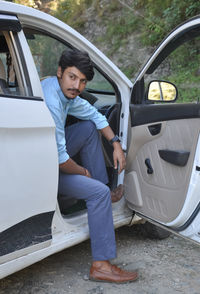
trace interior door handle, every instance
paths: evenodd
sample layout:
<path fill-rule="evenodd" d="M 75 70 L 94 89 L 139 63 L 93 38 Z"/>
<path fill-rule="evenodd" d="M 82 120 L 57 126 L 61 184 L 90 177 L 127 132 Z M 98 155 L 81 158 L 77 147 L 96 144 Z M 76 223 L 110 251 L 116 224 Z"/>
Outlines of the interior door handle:
<path fill-rule="evenodd" d="M 157 124 L 156 124 L 148 126 L 149 132 L 150 132 L 152 136 L 154 136 L 160 133 L 162 125 L 161 123 Z"/>
<path fill-rule="evenodd" d="M 145 160 L 145 164 L 147 167 L 147 173 L 149 174 L 153 174 L 153 169 L 149 158 L 148 158 L 146 159 Z"/>

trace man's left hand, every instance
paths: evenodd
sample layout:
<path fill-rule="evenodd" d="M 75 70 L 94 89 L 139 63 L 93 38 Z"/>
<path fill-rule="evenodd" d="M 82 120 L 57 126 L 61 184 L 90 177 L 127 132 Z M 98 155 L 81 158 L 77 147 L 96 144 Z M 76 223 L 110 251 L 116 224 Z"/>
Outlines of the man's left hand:
<path fill-rule="evenodd" d="M 114 150 L 113 153 L 114 168 L 117 169 L 118 167 L 118 162 L 119 164 L 119 168 L 118 173 L 120 174 L 124 169 L 126 165 L 126 162 L 123 150 L 122 149 L 121 144 L 118 142 L 114 142 L 113 145 Z"/>

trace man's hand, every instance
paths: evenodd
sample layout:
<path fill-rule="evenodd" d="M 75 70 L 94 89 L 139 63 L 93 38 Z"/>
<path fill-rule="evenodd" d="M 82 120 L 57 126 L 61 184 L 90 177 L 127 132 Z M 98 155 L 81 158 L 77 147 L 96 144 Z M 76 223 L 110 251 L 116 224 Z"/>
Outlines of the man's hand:
<path fill-rule="evenodd" d="M 59 168 L 61 172 L 68 174 L 77 174 L 85 176 L 91 178 L 91 175 L 89 171 L 85 168 L 79 165 L 73 160 L 70 157 L 67 161 L 59 165 Z"/>
<path fill-rule="evenodd" d="M 86 169 L 85 170 L 85 176 L 91 178 L 91 176 L 90 172 Z"/>
<path fill-rule="evenodd" d="M 113 154 L 114 168 L 117 169 L 118 165 L 119 162 L 119 169 L 118 173 L 120 174 L 124 169 L 126 165 L 126 161 L 125 158 L 124 153 L 121 146 L 119 142 L 114 142 L 113 145 L 114 150 Z"/>

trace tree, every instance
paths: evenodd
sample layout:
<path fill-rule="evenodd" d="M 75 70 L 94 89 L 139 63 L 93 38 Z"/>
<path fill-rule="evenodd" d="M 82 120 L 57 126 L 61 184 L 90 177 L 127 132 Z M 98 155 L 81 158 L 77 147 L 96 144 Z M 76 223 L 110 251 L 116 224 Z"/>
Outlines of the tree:
<path fill-rule="evenodd" d="M 14 2 L 20 4 L 34 8 L 38 9 L 47 13 L 51 13 L 50 14 L 57 8 L 57 3 L 60 1 L 46 0 L 14 0 Z"/>

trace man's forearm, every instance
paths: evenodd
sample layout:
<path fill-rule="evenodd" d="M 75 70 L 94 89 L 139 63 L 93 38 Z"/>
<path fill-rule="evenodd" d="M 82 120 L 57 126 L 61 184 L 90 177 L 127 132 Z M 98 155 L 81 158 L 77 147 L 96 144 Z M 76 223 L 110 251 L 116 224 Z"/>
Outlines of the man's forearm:
<path fill-rule="evenodd" d="M 115 135 L 112 130 L 110 126 L 108 126 L 100 130 L 103 136 L 109 141 L 110 141 Z"/>
<path fill-rule="evenodd" d="M 117 172 L 121 173 L 121 172 L 125 167 L 126 163 L 125 158 L 120 142 L 117 141 L 112 143 L 113 149 L 114 147 L 113 156 L 114 168 L 117 169 L 119 162 L 119 171 Z M 113 139 L 115 135 L 110 127 L 111 126 L 108 126 L 100 130 L 103 136 L 109 141 Z"/>

